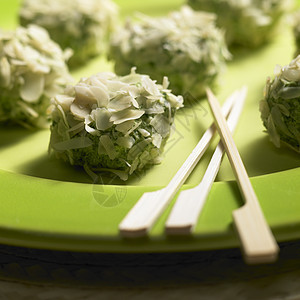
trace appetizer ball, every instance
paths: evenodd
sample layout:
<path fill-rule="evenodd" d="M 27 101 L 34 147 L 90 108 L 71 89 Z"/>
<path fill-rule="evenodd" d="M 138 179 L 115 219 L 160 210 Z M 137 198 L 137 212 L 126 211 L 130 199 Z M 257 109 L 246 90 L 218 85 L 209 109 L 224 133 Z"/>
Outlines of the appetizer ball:
<path fill-rule="evenodd" d="M 68 64 L 73 67 L 79 66 L 84 63 L 90 58 L 99 54 L 103 51 L 107 43 L 107 39 L 116 22 L 118 15 L 118 9 L 115 3 L 110 0 L 24 0 L 20 12 L 20 20 L 21 24 L 26 25 L 30 23 L 36 24 L 47 29 L 52 39 L 56 41 L 63 49 L 69 48 L 73 50 L 73 55 Z"/>
<path fill-rule="evenodd" d="M 187 6 L 183 6 L 181 10 L 170 13 L 167 17 L 157 18 L 151 18 L 143 15 L 139 15 L 138 21 L 134 22 L 130 20 L 126 22 L 125 26 L 114 34 L 111 42 L 109 55 L 110 59 L 115 60 L 115 73 L 122 75 L 127 74 L 132 66 L 136 66 L 140 72 L 147 74 L 152 78 L 160 82 L 164 76 L 168 77 L 170 81 L 172 91 L 181 94 L 190 93 L 193 97 L 198 98 L 205 94 L 205 89 L 208 85 L 213 88 L 216 83 L 216 79 L 225 66 L 225 62 L 230 56 L 224 41 L 223 33 L 215 25 L 215 15 L 207 13 L 195 12 Z"/>
<path fill-rule="evenodd" d="M 249 0 L 245 1 L 237 0 L 188 0 L 189 5 L 196 9 L 212 12 L 217 14 L 217 25 L 226 30 L 226 40 L 228 45 L 236 44 L 246 47 L 256 47 L 263 44 L 273 38 L 277 26 L 281 17 L 290 7 L 291 0 Z"/>
<path fill-rule="evenodd" d="M 282 142 L 286 144 L 296 151 L 300 153 L 300 55 L 288 65 L 283 67 L 277 65 L 274 72 L 276 77 L 273 79 L 268 78 L 265 88 L 264 98 L 260 103 L 260 110 L 263 123 L 266 128 L 272 142 L 278 147 L 280 147 Z"/>
<path fill-rule="evenodd" d="M 65 93 L 54 97 L 52 115 L 53 122 L 51 128 L 50 151 L 55 152 L 56 156 L 74 165 L 82 166 L 87 170 L 96 172 L 111 172 L 126 181 L 129 175 L 146 167 L 160 162 L 160 157 L 171 130 L 176 110 L 182 107 L 183 96 L 175 96 L 168 88 L 168 79 L 164 77 L 162 85 L 157 84 L 146 75 L 136 74 L 134 67 L 129 75 L 119 77 L 112 73 L 100 73 L 90 77 L 81 79 L 76 85 L 66 88 Z"/>
<path fill-rule="evenodd" d="M 14 123 L 18 123 L 26 127 L 32 127 L 41 128 L 49 126 L 47 113 L 47 109 L 50 105 L 50 100 L 54 95 L 63 91 L 67 84 L 72 80 L 65 62 L 67 58 L 65 54 L 57 44 L 50 39 L 48 33 L 43 29 L 35 25 L 31 25 L 27 28 L 19 27 L 13 32 L 0 32 L 0 122 L 12 121 Z"/>

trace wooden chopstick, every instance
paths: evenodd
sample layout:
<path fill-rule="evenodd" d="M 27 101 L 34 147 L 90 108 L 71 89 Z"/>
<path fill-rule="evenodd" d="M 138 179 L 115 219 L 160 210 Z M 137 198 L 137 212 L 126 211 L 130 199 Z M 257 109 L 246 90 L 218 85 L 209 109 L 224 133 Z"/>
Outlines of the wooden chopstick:
<path fill-rule="evenodd" d="M 185 181 L 197 164 L 209 145 L 215 133 L 215 126 L 213 123 L 206 131 L 191 153 L 166 187 L 162 189 L 151 192 L 145 192 L 124 218 L 119 225 L 119 231 L 122 236 L 133 238 L 138 237 L 145 236 L 158 218 L 163 212 Z M 237 94 L 237 90 L 226 100 L 223 106 L 222 111 L 224 115 L 228 115 L 235 100 Z"/>
<path fill-rule="evenodd" d="M 245 202 L 245 205 L 238 209 L 233 211 L 233 218 L 242 246 L 246 263 L 251 263 L 274 262 L 277 258 L 279 248 L 273 235 L 266 221 L 251 183 L 239 153 L 224 117 L 221 112 L 218 101 L 210 89 L 206 90 L 211 110 L 214 116 L 215 122 L 226 152 L 239 186 L 240 190 Z"/>
<path fill-rule="evenodd" d="M 219 169 L 225 149 L 221 141 L 220 140 L 201 181 L 197 186 L 180 192 L 165 225 L 166 234 L 177 235 L 187 235 L 191 234 L 197 222 L 205 202 Z M 244 105 L 247 92 L 247 88 L 244 86 L 236 96 L 236 100 L 227 120 L 227 123 L 231 131 L 233 132 L 237 124 Z"/>

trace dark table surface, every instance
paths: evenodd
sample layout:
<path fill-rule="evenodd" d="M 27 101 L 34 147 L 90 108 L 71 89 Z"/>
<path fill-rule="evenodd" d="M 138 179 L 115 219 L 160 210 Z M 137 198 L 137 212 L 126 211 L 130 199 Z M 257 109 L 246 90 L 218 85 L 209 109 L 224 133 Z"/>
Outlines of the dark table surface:
<path fill-rule="evenodd" d="M 246 265 L 243 260 L 239 249 L 229 249 L 197 252 L 171 253 L 129 254 L 63 252 L 47 250 L 41 250 L 0 245 L 0 299 L 32 299 L 50 300 L 59 299 L 153 299 L 157 297 L 165 299 L 231 299 L 280 299 L 293 300 L 300 299 L 300 241 L 291 241 L 280 244 L 280 255 L 277 263 L 261 265 Z"/>

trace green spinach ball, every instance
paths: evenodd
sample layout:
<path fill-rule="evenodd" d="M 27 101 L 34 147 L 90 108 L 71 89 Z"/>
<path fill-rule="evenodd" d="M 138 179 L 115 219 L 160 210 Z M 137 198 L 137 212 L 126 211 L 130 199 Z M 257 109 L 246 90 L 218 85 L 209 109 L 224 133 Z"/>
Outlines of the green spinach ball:
<path fill-rule="evenodd" d="M 157 84 L 147 75 L 136 74 L 133 68 L 131 73 L 124 76 L 117 76 L 113 73 L 99 73 L 88 78 L 83 78 L 74 86 L 69 86 L 64 93 L 53 98 L 52 119 L 50 149 L 60 159 L 67 161 L 72 165 L 83 166 L 86 170 L 98 173 L 109 172 L 118 176 L 123 180 L 127 180 L 129 175 L 146 167 L 160 162 L 164 146 L 170 134 L 176 111 L 182 106 L 183 98 L 172 94 L 168 87 L 169 82 L 165 76 L 162 85 Z"/>
<path fill-rule="evenodd" d="M 73 82 L 66 64 L 67 56 L 58 45 L 50 39 L 48 34 L 44 29 L 34 25 L 31 25 L 26 28 L 22 27 L 18 27 L 15 31 L 7 32 L 0 32 L 0 122 L 11 122 L 20 124 L 23 126 L 33 128 L 40 128 L 49 127 L 47 110 L 50 105 L 50 99 L 56 94 L 62 92 L 68 83 Z"/>
<path fill-rule="evenodd" d="M 296 57 L 290 64 L 283 67 L 279 66 L 276 66 L 275 71 L 275 75 L 274 79 L 268 78 L 266 82 L 264 99 L 260 103 L 260 110 L 263 123 L 266 128 L 271 140 L 276 147 L 280 147 L 283 142 L 294 150 L 300 153 L 300 56 Z"/>
<path fill-rule="evenodd" d="M 223 32 L 215 26 L 215 15 L 202 12 L 196 12 L 187 6 L 183 6 L 180 11 L 174 11 L 165 17 L 153 18 L 143 15 L 139 15 L 137 21 L 127 20 L 126 25 L 113 35 L 110 45 L 109 58 L 115 62 L 115 72 L 120 75 L 128 73 L 132 66 L 136 66 L 138 71 L 148 75 L 160 83 L 165 75 L 170 79 L 170 87 L 174 93 L 185 95 L 187 92 L 197 99 L 205 95 L 205 88 L 209 86 L 213 89 L 218 83 L 219 75 L 224 71 L 226 64 L 226 60 L 229 59 L 230 55 L 225 44 Z"/>
<path fill-rule="evenodd" d="M 195 9 L 216 13 L 217 17 L 217 24 L 226 31 L 226 41 L 229 46 L 234 45 L 239 45 L 251 48 L 259 46 L 271 40 L 275 35 L 282 16 L 288 11 L 289 11 L 292 5 L 293 0 L 249 0 L 245 1 L 239 0 L 188 0 L 188 4 Z"/>
<path fill-rule="evenodd" d="M 114 28 L 117 22 L 118 16 L 118 7 L 113 1 L 107 0 L 23 0 L 19 15 L 21 25 L 36 24 L 46 29 L 49 33 L 52 39 L 56 41 L 63 49 L 68 49 L 74 53 L 68 63 L 70 67 L 78 67 L 87 62 L 90 58 L 103 53 L 107 45 L 107 40 L 111 32 Z"/>

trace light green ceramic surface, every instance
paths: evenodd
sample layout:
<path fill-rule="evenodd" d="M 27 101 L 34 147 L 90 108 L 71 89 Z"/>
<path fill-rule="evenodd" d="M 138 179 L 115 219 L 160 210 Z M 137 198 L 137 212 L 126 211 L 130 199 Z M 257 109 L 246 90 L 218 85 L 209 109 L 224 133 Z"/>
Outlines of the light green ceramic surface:
<path fill-rule="evenodd" d="M 49 130 L 36 131 L 0 126 L 0 243 L 52 249 L 119 252 L 174 251 L 210 249 L 238 246 L 238 241 L 232 226 L 231 212 L 243 204 L 226 156 L 223 162 L 216 182 L 213 186 L 193 235 L 187 238 L 169 238 L 164 235 L 164 224 L 171 207 L 161 217 L 151 231 L 148 238 L 133 241 L 121 238 L 118 233 L 118 225 L 143 192 L 154 190 L 167 184 L 187 157 L 212 120 L 206 100 L 202 99 L 198 104 L 181 110 L 176 117 L 176 130 L 167 145 L 164 159 L 162 163 L 131 179 L 125 184 L 116 179 L 110 180 L 103 177 L 104 185 L 93 185 L 91 180 L 82 169 L 69 166 L 48 156 L 47 151 L 49 136 Z M 287 26 L 272 44 L 249 52 L 239 51 L 228 65 L 228 69 L 222 78 L 221 86 L 217 95 L 222 102 L 233 90 L 247 84 L 249 91 L 244 110 L 234 136 L 237 145 L 266 217 L 278 241 L 300 238 L 300 155 L 286 148 L 277 149 L 270 143 L 262 125 L 258 108 L 258 103 L 262 96 L 264 84 L 267 76 L 271 75 L 276 64 L 286 65 L 292 58 L 294 47 L 291 29 Z M 183 1 L 179 0 L 157 1 L 119 0 L 123 17 L 137 10 L 154 15 L 163 14 L 170 10 L 178 8 Z M 14 28 L 17 23 L 18 0 L 0 0 L 0 27 L 5 29 Z M 108 63 L 104 58 L 96 58 L 82 68 L 73 73 L 76 79 L 101 71 L 112 70 L 112 63 Z M 215 141 L 188 180 L 184 188 L 196 185 L 201 179 L 217 141 Z"/>

